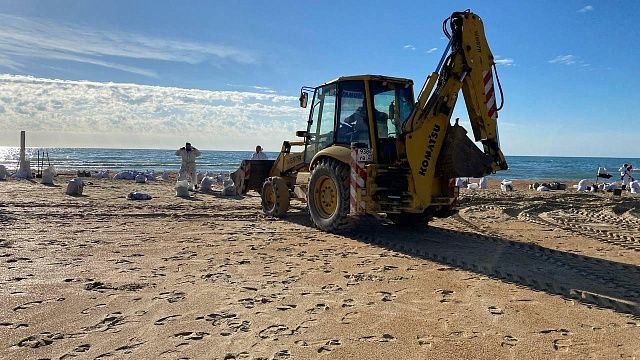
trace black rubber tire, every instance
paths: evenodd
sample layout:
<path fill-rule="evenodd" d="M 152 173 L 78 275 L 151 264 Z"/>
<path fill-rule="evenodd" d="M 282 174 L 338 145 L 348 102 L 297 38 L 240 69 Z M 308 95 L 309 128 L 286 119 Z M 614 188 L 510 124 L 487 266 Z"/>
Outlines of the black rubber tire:
<path fill-rule="evenodd" d="M 290 198 L 289 189 L 285 180 L 281 177 L 268 177 L 263 184 L 261 193 L 262 201 L 262 208 L 264 213 L 269 216 L 278 217 L 283 217 L 288 211 L 290 204 Z M 271 191 L 275 199 L 274 203 L 271 204 L 265 199 Z"/>
<path fill-rule="evenodd" d="M 426 226 L 429 220 L 424 213 L 388 213 L 387 218 L 392 221 L 396 225 L 401 227 L 422 226 Z"/>
<path fill-rule="evenodd" d="M 349 190 L 350 174 L 350 170 L 349 166 L 339 161 L 332 158 L 323 158 L 320 162 L 312 171 L 309 182 L 307 201 L 311 219 L 318 229 L 328 232 L 335 233 L 345 232 L 351 229 L 354 224 L 353 218 L 349 217 L 350 207 L 350 194 Z M 337 208 L 331 216 L 327 217 L 322 216 L 315 201 L 314 189 L 316 189 L 318 181 L 322 176 L 327 176 L 333 181 L 337 192 Z"/>

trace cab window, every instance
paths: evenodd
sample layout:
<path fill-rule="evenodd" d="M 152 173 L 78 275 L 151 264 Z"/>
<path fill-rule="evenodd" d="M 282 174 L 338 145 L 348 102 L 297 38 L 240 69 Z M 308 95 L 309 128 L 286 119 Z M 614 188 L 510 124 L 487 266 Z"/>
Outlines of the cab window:
<path fill-rule="evenodd" d="M 340 108 L 336 142 L 342 144 L 361 143 L 370 148 L 368 116 L 366 102 L 364 81 L 345 81 L 340 84 L 339 91 L 339 108 Z"/>

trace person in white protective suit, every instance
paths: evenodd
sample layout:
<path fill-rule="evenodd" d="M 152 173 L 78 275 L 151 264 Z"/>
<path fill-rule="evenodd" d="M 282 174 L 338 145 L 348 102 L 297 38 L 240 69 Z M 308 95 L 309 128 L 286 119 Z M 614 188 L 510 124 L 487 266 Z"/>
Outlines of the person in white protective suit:
<path fill-rule="evenodd" d="M 621 178 L 623 185 L 623 189 L 629 189 L 629 185 L 633 180 L 630 173 L 631 173 L 631 167 L 629 164 L 625 164 L 619 169 L 621 177 Z"/>
<path fill-rule="evenodd" d="M 188 141 L 185 146 L 177 150 L 175 154 L 177 156 L 181 156 L 182 160 L 180 171 L 180 177 L 186 176 L 193 187 L 197 188 L 196 158 L 202 154 L 198 149 L 193 147 Z"/>

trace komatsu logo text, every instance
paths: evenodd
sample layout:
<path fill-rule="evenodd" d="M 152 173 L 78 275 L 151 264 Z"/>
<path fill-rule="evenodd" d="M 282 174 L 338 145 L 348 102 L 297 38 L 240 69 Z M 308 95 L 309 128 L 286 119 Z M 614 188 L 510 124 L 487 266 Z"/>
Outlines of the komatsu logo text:
<path fill-rule="evenodd" d="M 422 162 L 418 173 L 422 176 L 426 176 L 426 172 L 428 168 L 433 155 L 434 150 L 437 139 L 439 135 L 440 130 L 440 126 L 436 124 L 433 129 L 428 139 L 427 146 L 427 150 L 425 151 L 424 158 Z"/>

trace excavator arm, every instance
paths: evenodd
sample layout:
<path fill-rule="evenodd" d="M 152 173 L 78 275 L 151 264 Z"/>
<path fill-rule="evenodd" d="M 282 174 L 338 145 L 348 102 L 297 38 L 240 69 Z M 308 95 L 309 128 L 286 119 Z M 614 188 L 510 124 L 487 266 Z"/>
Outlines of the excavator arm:
<path fill-rule="evenodd" d="M 433 180 L 436 175 L 437 162 L 446 163 L 453 157 L 445 158 L 441 152 L 453 153 L 466 146 L 467 154 L 477 152 L 479 156 L 468 156 L 464 154 L 457 157 L 457 162 L 467 162 L 462 168 L 473 169 L 472 173 L 482 176 L 501 170 L 507 169 L 507 164 L 499 145 L 497 126 L 498 111 L 502 107 L 497 105 L 494 86 L 495 62 L 486 40 L 482 20 L 475 14 L 468 10 L 463 12 L 455 12 L 443 22 L 443 30 L 449 42 L 435 72 L 428 77 L 419 95 L 412 113 L 403 125 L 406 150 L 414 181 L 414 193 L 420 198 L 418 203 L 429 204 L 438 190 L 433 187 Z M 450 126 L 450 121 L 460 90 L 462 90 L 475 140 L 483 144 L 484 154 L 466 138 L 466 133 L 460 126 Z M 456 141 L 450 141 L 454 138 L 463 137 L 470 145 L 458 146 Z"/>

